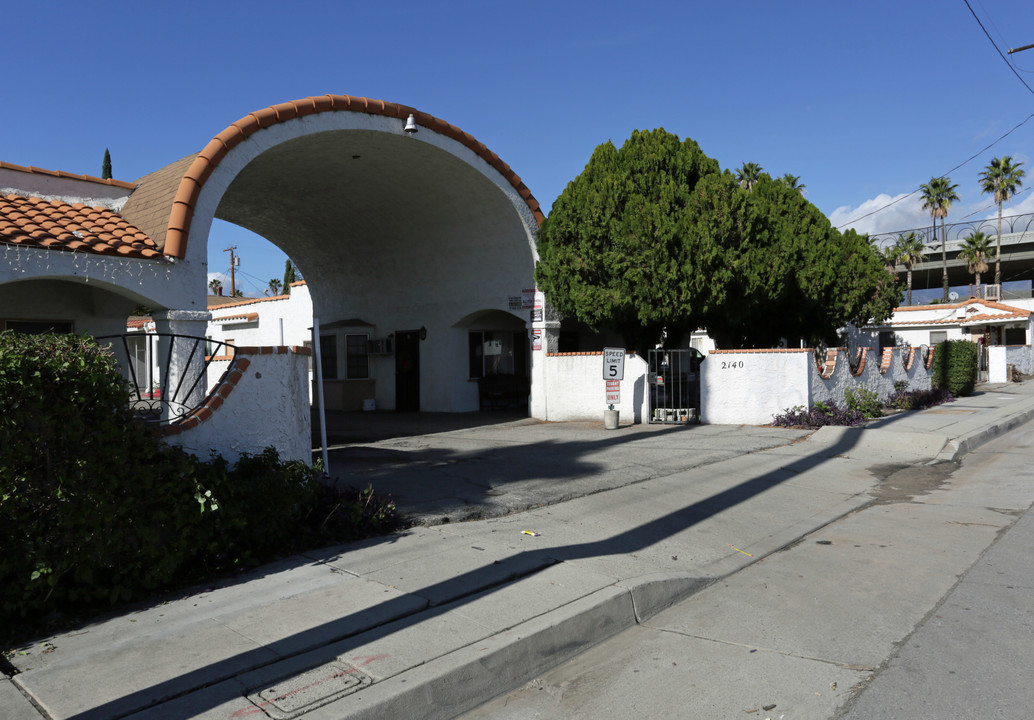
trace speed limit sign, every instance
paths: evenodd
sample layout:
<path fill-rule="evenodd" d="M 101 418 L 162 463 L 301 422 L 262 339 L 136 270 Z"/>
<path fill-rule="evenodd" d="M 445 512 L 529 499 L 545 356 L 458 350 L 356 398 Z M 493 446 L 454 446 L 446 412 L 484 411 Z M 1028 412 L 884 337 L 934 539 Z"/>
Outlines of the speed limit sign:
<path fill-rule="evenodd" d="M 603 379 L 608 380 L 623 380 L 623 376 L 625 353 L 624 348 L 604 348 L 603 355 Z"/>

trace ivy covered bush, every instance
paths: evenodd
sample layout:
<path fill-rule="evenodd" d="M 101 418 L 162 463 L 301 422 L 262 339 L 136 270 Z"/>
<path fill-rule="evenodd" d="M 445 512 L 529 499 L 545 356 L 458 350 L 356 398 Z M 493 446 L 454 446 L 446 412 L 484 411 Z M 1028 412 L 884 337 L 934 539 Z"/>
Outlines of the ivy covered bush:
<path fill-rule="evenodd" d="M 18 623 L 61 612 L 97 610 L 305 549 L 390 531 L 399 525 L 394 505 L 369 490 L 340 492 L 322 482 L 320 469 L 281 460 L 274 449 L 242 458 L 233 469 L 220 457 L 205 461 L 162 443 L 152 429 L 136 421 L 128 409 L 128 394 L 115 359 L 90 339 L 73 335 L 26 335 L 0 331 L 0 629 L 1 636 Z"/>
<path fill-rule="evenodd" d="M 977 377 L 979 357 L 979 350 L 975 343 L 964 340 L 950 340 L 938 344 L 934 351 L 932 370 L 933 374 L 932 381 L 934 387 L 945 389 L 957 397 L 969 395 L 973 392 Z"/>

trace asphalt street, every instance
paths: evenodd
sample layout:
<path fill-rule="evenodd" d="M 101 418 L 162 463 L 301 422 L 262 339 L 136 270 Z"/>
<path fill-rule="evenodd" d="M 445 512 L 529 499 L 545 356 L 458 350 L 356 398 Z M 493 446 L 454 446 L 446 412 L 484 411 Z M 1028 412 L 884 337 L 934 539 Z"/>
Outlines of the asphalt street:
<path fill-rule="evenodd" d="M 1034 495 L 1034 435 L 1023 427 L 980 447 L 958 463 L 907 466 L 888 473 L 872 493 L 873 502 L 815 531 L 797 542 L 714 584 L 685 601 L 469 713 L 462 718 L 606 718 L 655 717 L 885 720 L 963 718 L 1020 718 L 1029 714 L 1032 696 L 1030 669 L 1034 664 L 1034 514 L 1029 511 Z"/>

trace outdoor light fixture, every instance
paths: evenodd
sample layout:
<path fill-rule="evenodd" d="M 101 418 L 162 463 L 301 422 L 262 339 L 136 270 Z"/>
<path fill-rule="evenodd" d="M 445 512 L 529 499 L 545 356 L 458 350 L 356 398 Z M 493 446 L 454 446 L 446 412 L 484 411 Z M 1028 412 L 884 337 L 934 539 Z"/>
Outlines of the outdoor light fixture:
<path fill-rule="evenodd" d="M 415 134 L 418 130 L 414 115 L 410 114 L 406 122 L 404 129 L 405 133 Z"/>
<path fill-rule="evenodd" d="M 427 335 L 427 331 L 426 327 L 422 326 L 420 329 L 418 334 L 421 341 L 426 340 Z"/>

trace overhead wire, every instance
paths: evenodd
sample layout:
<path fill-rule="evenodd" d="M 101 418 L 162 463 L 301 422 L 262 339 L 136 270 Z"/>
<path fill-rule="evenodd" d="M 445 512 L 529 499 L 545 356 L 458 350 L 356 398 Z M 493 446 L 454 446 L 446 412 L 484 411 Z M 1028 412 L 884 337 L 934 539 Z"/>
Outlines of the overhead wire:
<path fill-rule="evenodd" d="M 1004 134 L 963 162 L 938 177 L 946 177 L 969 163 L 1000 142 L 1034 118 L 1034 112 Z M 969 10 L 988 39 L 1013 73 L 1033 95 L 1034 91 L 1019 74 L 1016 69 L 1001 50 L 971 6 L 968 0 L 963 0 Z M 910 197 L 920 192 L 921 188 L 916 189 L 895 199 L 889 203 L 840 225 L 836 227 L 839 230 L 885 210 Z"/>

